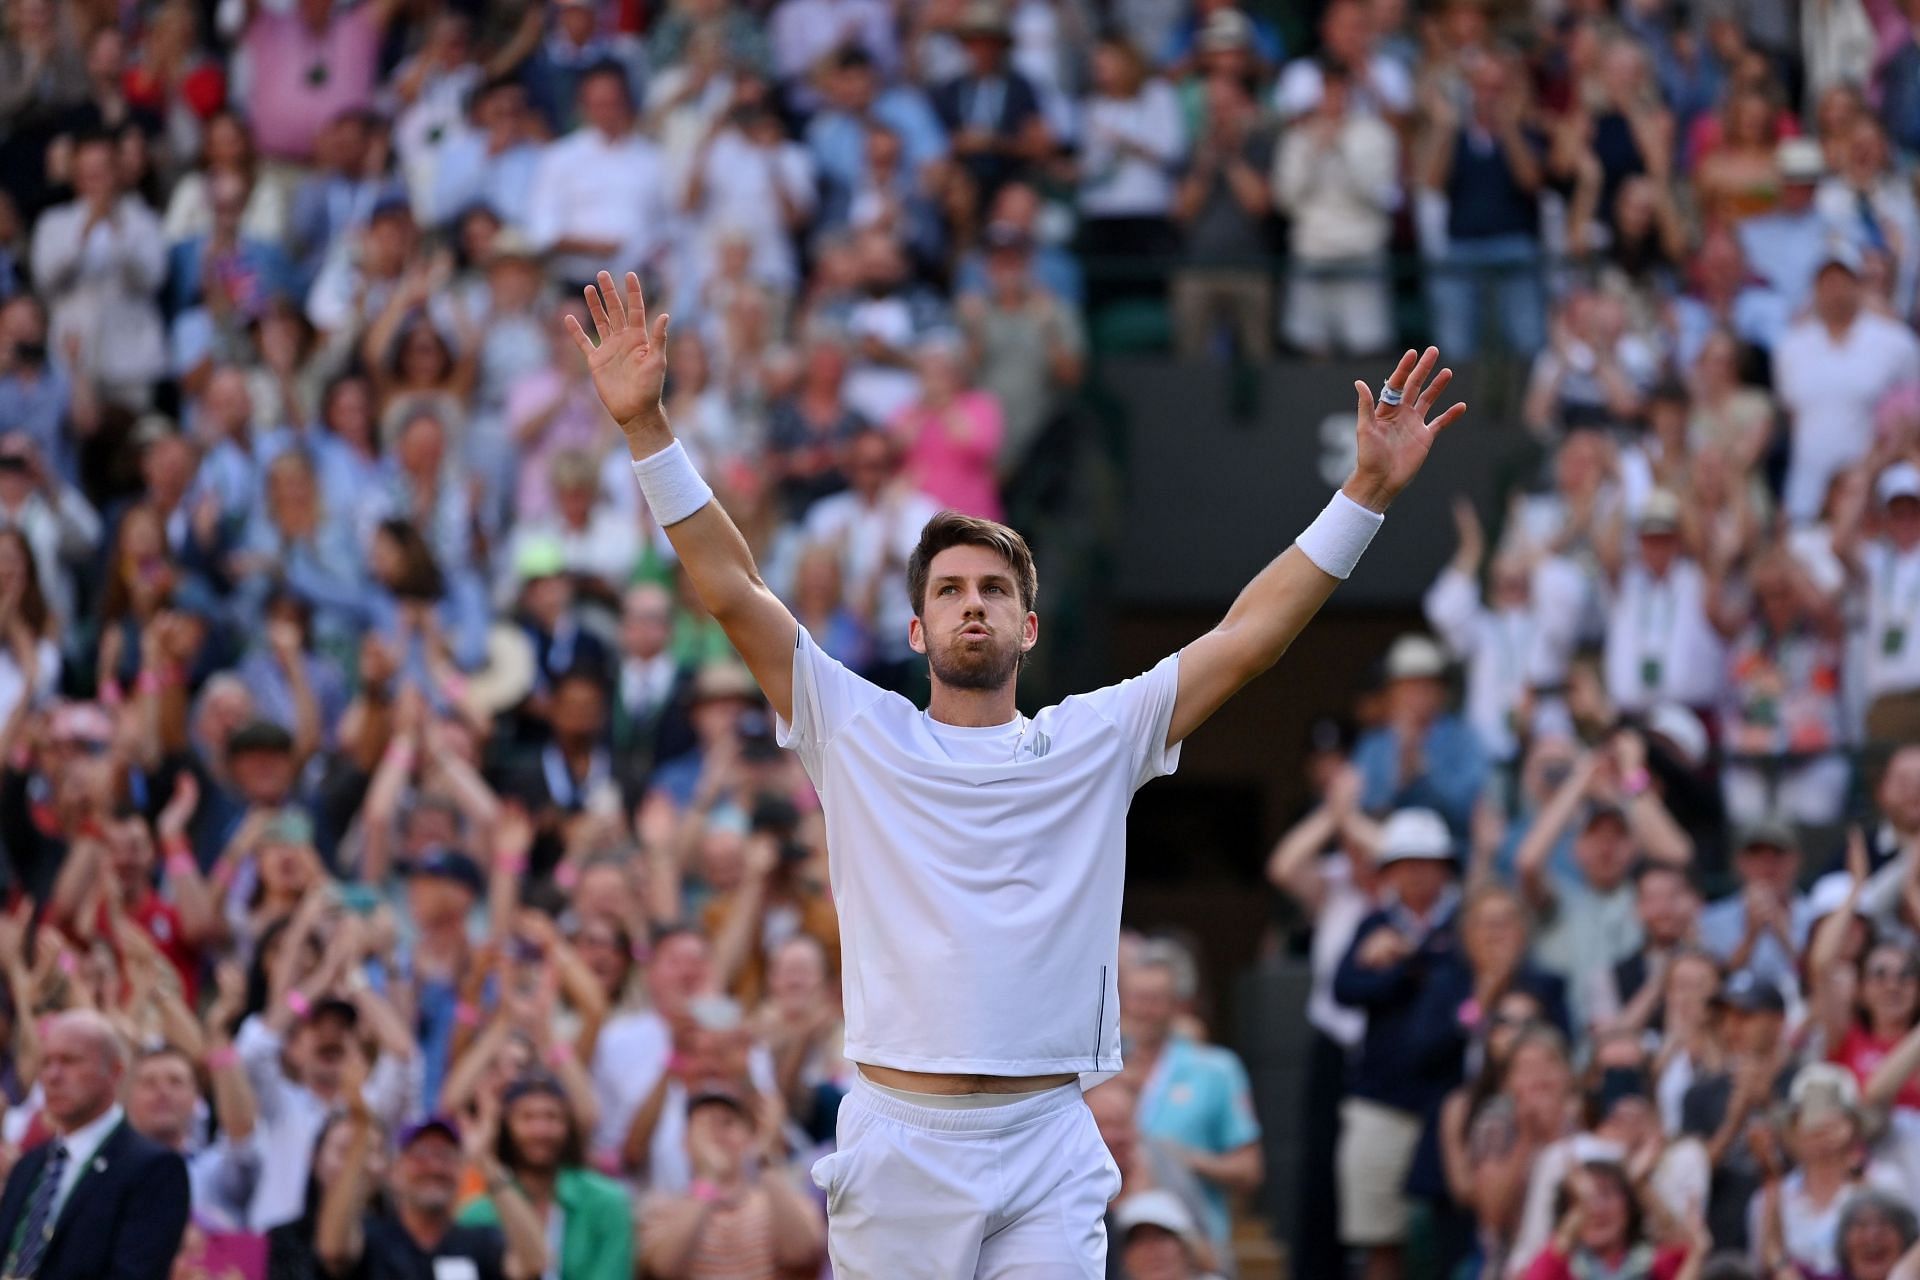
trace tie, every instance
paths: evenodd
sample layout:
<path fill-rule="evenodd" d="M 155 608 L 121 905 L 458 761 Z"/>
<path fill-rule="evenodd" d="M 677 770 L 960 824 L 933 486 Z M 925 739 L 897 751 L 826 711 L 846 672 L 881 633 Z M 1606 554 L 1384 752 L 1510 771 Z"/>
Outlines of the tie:
<path fill-rule="evenodd" d="M 54 1209 L 63 1175 L 68 1153 L 64 1143 L 56 1141 L 33 1193 L 22 1233 L 16 1244 L 13 1263 L 7 1268 L 7 1275 L 15 1277 L 30 1278 L 35 1276 L 42 1261 L 54 1227 Z"/>

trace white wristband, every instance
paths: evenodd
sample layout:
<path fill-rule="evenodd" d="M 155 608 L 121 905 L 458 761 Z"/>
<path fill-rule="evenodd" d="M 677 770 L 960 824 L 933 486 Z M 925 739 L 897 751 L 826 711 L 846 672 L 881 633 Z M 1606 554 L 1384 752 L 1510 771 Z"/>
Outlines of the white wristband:
<path fill-rule="evenodd" d="M 633 463 L 633 468 L 643 493 L 656 521 L 664 528 L 689 518 L 714 500 L 712 491 L 696 470 L 681 444 L 677 440 L 667 448 Z"/>
<path fill-rule="evenodd" d="M 1384 521 L 1384 515 L 1370 510 L 1352 500 L 1342 491 L 1336 491 L 1329 503 L 1311 525 L 1297 537 L 1296 544 L 1315 565 L 1334 578 L 1344 581 L 1348 578 L 1375 534 Z"/>

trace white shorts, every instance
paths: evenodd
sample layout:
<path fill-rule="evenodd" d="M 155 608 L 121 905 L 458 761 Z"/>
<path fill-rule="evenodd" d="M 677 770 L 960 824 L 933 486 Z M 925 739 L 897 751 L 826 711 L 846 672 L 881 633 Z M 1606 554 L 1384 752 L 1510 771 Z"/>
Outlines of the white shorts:
<path fill-rule="evenodd" d="M 1120 1172 L 1105 1147 L 1077 1081 L 1006 1105 L 960 1110 L 926 1108 L 885 1095 L 858 1078 L 837 1113 L 837 1149 L 813 1165 L 812 1180 L 827 1194 L 829 1250 L 836 1280 L 1104 1280 L 1107 1204 L 1120 1188 Z"/>

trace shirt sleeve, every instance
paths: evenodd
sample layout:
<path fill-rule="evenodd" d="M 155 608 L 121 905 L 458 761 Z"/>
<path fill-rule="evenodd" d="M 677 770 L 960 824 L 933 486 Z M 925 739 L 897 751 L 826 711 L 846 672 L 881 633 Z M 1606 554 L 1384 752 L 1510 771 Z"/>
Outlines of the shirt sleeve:
<path fill-rule="evenodd" d="M 839 732 L 886 693 L 882 689 L 859 676 L 821 650 L 803 626 L 797 632 L 794 655 L 791 723 L 776 716 L 777 743 L 796 751 L 816 789 L 824 796 L 827 789 L 824 770 L 825 750 Z"/>
<path fill-rule="evenodd" d="M 1178 688 L 1178 653 L 1168 655 L 1150 671 L 1082 696 L 1081 700 L 1116 729 L 1127 742 L 1134 762 L 1132 784 L 1135 789 L 1155 778 L 1172 774 L 1178 767 L 1181 744 L 1166 744 Z"/>
<path fill-rule="evenodd" d="M 1262 1130 L 1255 1113 L 1249 1080 L 1241 1060 L 1230 1051 L 1221 1050 L 1217 1068 L 1220 1074 L 1221 1102 L 1216 1118 L 1214 1137 L 1217 1151 L 1224 1153 L 1234 1151 L 1260 1138 Z"/>

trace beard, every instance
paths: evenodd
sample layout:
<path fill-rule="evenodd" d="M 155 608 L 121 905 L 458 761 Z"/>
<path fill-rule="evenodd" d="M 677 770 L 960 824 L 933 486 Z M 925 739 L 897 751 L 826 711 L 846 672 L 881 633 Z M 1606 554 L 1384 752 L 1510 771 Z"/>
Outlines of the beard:
<path fill-rule="evenodd" d="M 997 637 L 991 637 L 988 644 L 977 646 L 966 645 L 957 635 L 943 648 L 928 650 L 929 665 L 934 680 L 951 688 L 973 691 L 995 690 L 1005 686 L 1015 677 L 1022 657 L 1017 640 L 1002 644 Z"/>

